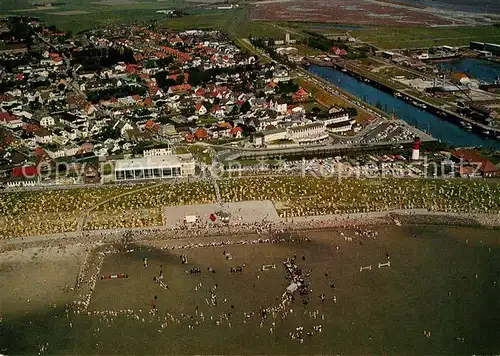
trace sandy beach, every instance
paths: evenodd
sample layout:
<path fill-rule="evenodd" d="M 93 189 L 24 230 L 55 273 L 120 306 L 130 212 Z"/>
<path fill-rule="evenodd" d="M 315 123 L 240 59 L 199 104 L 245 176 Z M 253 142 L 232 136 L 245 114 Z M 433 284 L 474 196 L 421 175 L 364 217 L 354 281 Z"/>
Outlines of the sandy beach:
<path fill-rule="evenodd" d="M 5 252 L 0 254 L 0 285 L 4 286 L 0 300 L 0 314 L 9 313 L 30 313 L 51 308 L 61 307 L 72 302 L 75 282 L 85 251 L 85 246 L 79 244 L 60 247 L 56 246 L 48 247 L 34 247 Z"/>

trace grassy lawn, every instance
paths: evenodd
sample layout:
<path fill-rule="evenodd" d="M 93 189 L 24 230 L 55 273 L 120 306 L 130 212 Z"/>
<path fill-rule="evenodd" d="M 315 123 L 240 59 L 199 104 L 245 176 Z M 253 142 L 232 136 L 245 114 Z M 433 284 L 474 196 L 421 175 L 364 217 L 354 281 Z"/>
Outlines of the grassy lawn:
<path fill-rule="evenodd" d="M 333 106 L 346 107 L 354 107 L 352 104 L 346 101 L 339 97 L 333 95 L 327 92 L 315 84 L 302 78 L 298 78 L 297 81 L 304 89 L 312 94 L 320 108 L 322 107 L 328 109 Z M 358 115 L 354 118 L 357 122 L 361 124 L 366 122 L 373 115 L 367 112 L 357 109 Z M 314 102 L 312 107 L 314 107 Z"/>
<path fill-rule="evenodd" d="M 212 160 L 210 152 L 211 149 L 207 147 L 195 145 L 189 145 L 187 148 L 187 152 L 185 153 L 192 153 L 193 156 L 204 163 L 208 165 L 212 164 Z"/>
<path fill-rule="evenodd" d="M 325 53 L 321 51 L 307 46 L 302 44 L 298 44 L 300 45 L 293 45 L 298 49 L 298 53 L 301 55 L 317 55 Z"/>
<path fill-rule="evenodd" d="M 414 79 L 419 77 L 415 74 L 411 72 L 404 69 L 393 67 L 385 67 L 377 71 L 373 71 L 388 78 L 393 78 L 399 76 L 403 76 L 407 79 Z"/>
<path fill-rule="evenodd" d="M 314 108 L 318 108 L 323 111 L 328 110 L 329 108 L 315 101 L 311 101 L 302 104 L 307 112 L 309 112 Z"/>
<path fill-rule="evenodd" d="M 500 28 L 496 28 L 491 26 L 483 27 L 467 27 L 445 28 L 404 28 L 382 27 L 358 30 L 352 31 L 351 34 L 355 37 L 361 40 L 377 47 L 386 49 L 397 48 L 417 48 L 434 46 L 438 45 L 467 46 L 470 41 L 491 42 L 496 43 L 500 42 Z"/>
<path fill-rule="evenodd" d="M 220 120 L 216 118 L 211 116 L 203 116 L 205 117 L 200 117 L 197 121 L 197 125 L 200 126 L 211 125 L 218 122 Z"/>

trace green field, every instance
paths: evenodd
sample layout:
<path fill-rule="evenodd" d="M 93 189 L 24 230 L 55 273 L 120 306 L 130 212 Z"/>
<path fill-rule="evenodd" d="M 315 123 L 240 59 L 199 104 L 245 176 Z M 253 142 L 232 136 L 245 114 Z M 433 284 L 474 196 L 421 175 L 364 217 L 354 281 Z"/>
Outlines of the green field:
<path fill-rule="evenodd" d="M 377 47 L 386 49 L 397 48 L 419 48 L 440 45 L 463 46 L 468 46 L 470 41 L 491 42 L 496 43 L 500 43 L 500 28 L 491 26 L 483 27 L 467 27 L 445 28 L 404 28 L 382 27 L 351 31 L 351 35 L 361 40 Z"/>
<path fill-rule="evenodd" d="M 0 7 L 4 15 L 27 15 L 37 17 L 49 24 L 65 31 L 71 31 L 75 33 L 84 30 L 116 23 L 132 23 L 136 21 L 145 21 L 156 20 L 164 27 L 176 29 L 201 28 L 210 28 L 223 30 L 235 38 L 246 38 L 250 36 L 263 37 L 284 37 L 287 28 L 264 22 L 249 21 L 249 6 L 243 6 L 237 9 L 225 10 L 191 8 L 184 0 L 160 1 L 138 0 L 82 0 L 46 8 L 36 8 L 34 3 L 48 2 L 48 0 L 23 0 L 16 2 L 5 0 L 0 0 Z M 161 9 L 176 9 L 185 11 L 192 14 L 181 18 L 168 18 L 155 12 Z"/>
<path fill-rule="evenodd" d="M 243 7 L 238 9 L 220 11 L 216 13 L 213 12 L 197 14 L 180 18 L 168 19 L 162 22 L 163 26 L 176 29 L 201 28 L 214 28 L 223 30 L 232 37 L 239 38 L 247 38 L 251 36 L 256 37 L 285 37 L 286 29 L 274 25 L 270 23 L 254 21 L 249 20 L 249 7 Z"/>

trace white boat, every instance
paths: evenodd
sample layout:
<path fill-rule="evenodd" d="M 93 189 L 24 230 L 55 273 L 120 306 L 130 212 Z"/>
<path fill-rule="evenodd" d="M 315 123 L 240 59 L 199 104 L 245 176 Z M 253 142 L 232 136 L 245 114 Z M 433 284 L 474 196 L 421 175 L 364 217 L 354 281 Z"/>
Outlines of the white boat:
<path fill-rule="evenodd" d="M 467 130 L 472 130 L 472 125 L 470 123 L 463 121 L 462 120 L 461 125 Z"/>
<path fill-rule="evenodd" d="M 490 135 L 490 131 L 489 130 L 485 130 L 484 132 L 483 130 L 483 134 L 488 135 Z"/>

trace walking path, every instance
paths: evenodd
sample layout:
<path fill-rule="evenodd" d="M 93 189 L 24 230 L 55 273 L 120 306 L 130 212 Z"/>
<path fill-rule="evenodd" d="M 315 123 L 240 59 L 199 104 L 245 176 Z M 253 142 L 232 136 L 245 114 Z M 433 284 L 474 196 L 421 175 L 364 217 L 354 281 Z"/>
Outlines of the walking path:
<path fill-rule="evenodd" d="M 146 190 L 157 187 L 164 184 L 169 184 L 164 182 L 152 185 L 148 185 L 144 187 L 125 192 L 109 198 L 105 200 L 98 203 L 80 214 L 78 221 L 76 232 L 77 234 L 82 232 L 84 228 L 87 219 L 90 213 L 100 206 L 108 203 L 115 199 L 120 198 L 126 196 L 130 194 L 135 194 L 138 192 Z"/>

